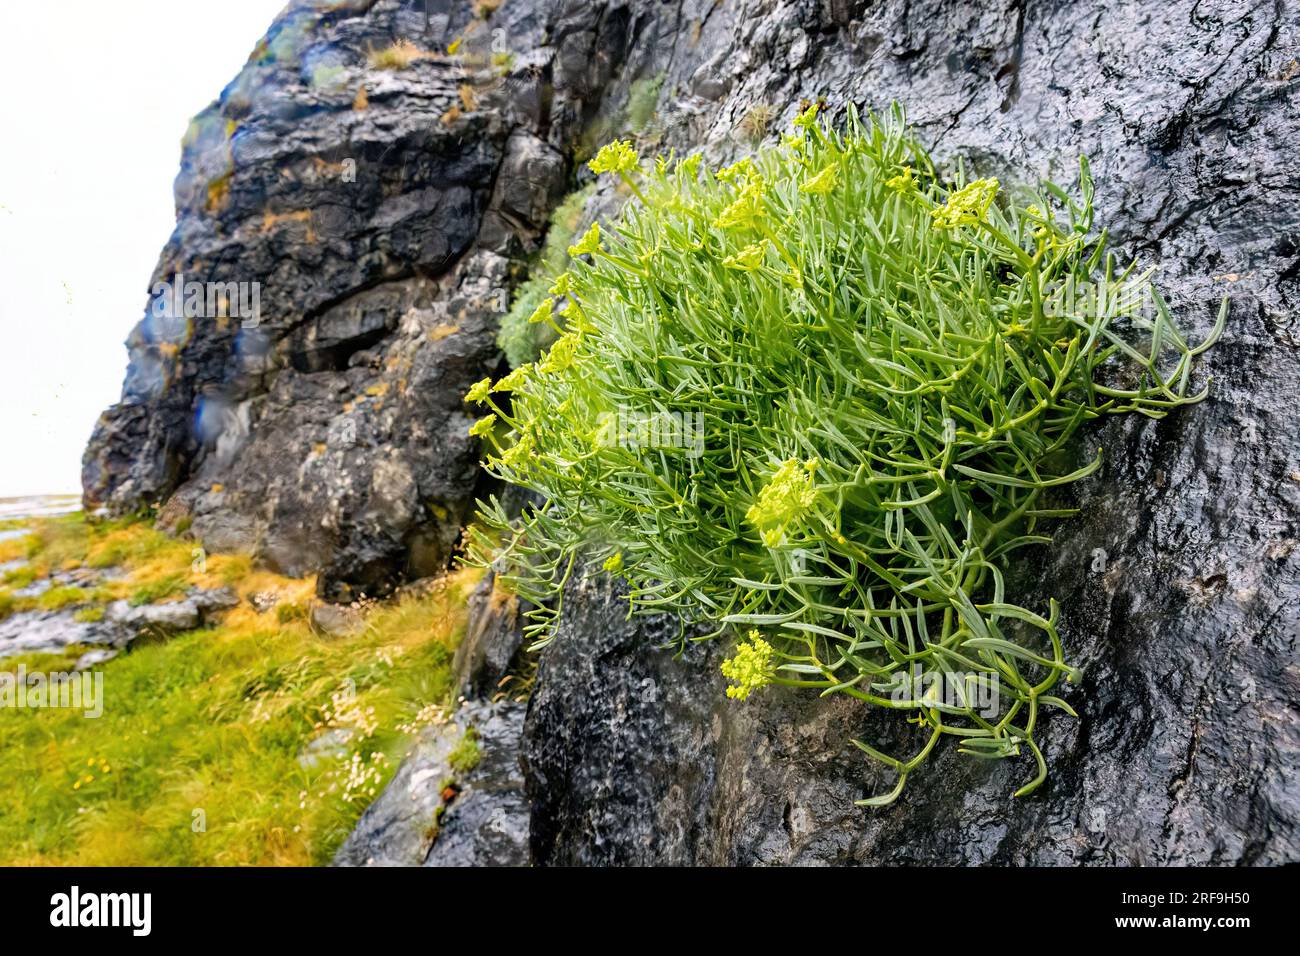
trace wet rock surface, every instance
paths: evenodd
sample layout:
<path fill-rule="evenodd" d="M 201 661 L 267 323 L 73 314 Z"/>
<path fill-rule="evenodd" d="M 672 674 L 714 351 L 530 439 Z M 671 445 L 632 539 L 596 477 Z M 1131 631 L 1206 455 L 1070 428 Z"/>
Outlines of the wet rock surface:
<path fill-rule="evenodd" d="M 74 645 L 107 648 L 119 651 L 138 641 L 167 637 L 214 623 L 222 613 L 238 604 L 238 596 L 229 588 L 210 589 L 194 588 L 180 600 L 135 606 L 126 600 L 116 600 L 104 607 L 101 619 L 93 621 L 77 620 L 77 608 L 72 607 L 56 610 L 19 610 L 0 620 L 0 658 L 28 653 L 57 652 Z M 109 658 L 92 658 L 84 654 L 82 659 L 97 663 Z"/>
<path fill-rule="evenodd" d="M 517 753 L 525 707 L 513 702 L 478 703 L 459 708 L 453 720 L 427 727 L 389 785 L 367 811 L 336 856 L 335 866 L 511 866 L 527 864 L 529 815 Z M 480 757 L 473 769 L 457 770 L 448 759 L 471 727 L 476 738 Z"/>
<path fill-rule="evenodd" d="M 282 14 L 243 72 L 190 126 L 175 187 L 179 222 L 150 283 L 258 283 L 258 315 L 178 314 L 166 293 L 155 293 L 128 342 L 130 362 L 121 401 L 101 417 L 84 457 L 85 505 L 123 513 L 154 502 L 188 518 L 192 532 L 212 551 L 250 551 L 272 569 L 295 576 L 318 571 L 321 597 L 339 601 L 386 595 L 401 581 L 443 569 L 470 512 L 479 475 L 476 443 L 466 432 L 475 415 L 461 403 L 468 386 L 497 368 L 496 327 L 516 277 L 564 189 L 568 160 L 540 136 L 542 120 L 519 108 L 536 99 L 539 80 L 490 65 L 486 34 L 481 55 L 452 58 L 441 53 L 471 22 L 469 2 L 423 5 L 390 1 L 328 5 L 298 0 Z M 525 49 L 540 41 L 538 18 L 526 10 L 495 12 L 492 22 Z M 369 57 L 402 37 L 427 51 L 403 70 L 374 68 Z"/>
<path fill-rule="evenodd" d="M 470 47 L 503 30 L 513 64 L 470 105 L 459 87 L 480 88 L 463 61 L 429 56 L 400 73 L 369 69 L 366 51 L 402 35 L 439 50 L 468 27 L 470 4 L 377 2 L 290 6 L 244 73 L 195 124 L 176 186 L 180 221 L 154 276 L 264 282 L 261 323 L 144 320 L 133 334 L 124 399 L 101 419 L 84 460 L 85 499 L 121 510 L 173 497 L 210 548 L 248 547 L 281 571 L 321 570 L 322 596 L 338 601 L 381 592 L 446 561 L 479 481 L 460 393 L 496 365 L 494 295 L 516 279 L 560 193 L 582 135 L 625 109 L 633 83 L 662 78 L 652 138 L 721 159 L 750 148 L 758 105 L 771 106 L 771 139 L 805 101 L 824 97 L 830 115 L 901 101 L 936 157 L 1012 181 L 1070 177 L 1084 152 L 1098 181 L 1097 214 L 1120 251 L 1161 267 L 1160 283 L 1192 337 L 1206 333 L 1223 294 L 1234 298 L 1225 336 L 1204 362 L 1214 381 L 1208 401 L 1159 421 L 1113 420 L 1087 436 L 1106 453 L 1102 470 L 1074 489 L 1082 515 L 1055 528 L 1055 544 L 1013 571 L 1012 594 L 1031 608 L 1060 599 L 1067 652 L 1087 675 L 1070 696 L 1080 719 L 1053 714 L 1042 729 L 1052 776 L 1036 795 L 1011 799 L 1029 768 L 977 762 L 942 747 L 893 808 L 861 811 L 851 801 L 890 782 L 847 744 L 852 735 L 906 747 L 905 727 L 846 702 L 775 692 L 738 706 L 722 699 L 718 646 L 693 647 L 680 657 L 654 650 L 672 622 L 627 622 L 608 586 L 593 581 L 572 594 L 562 636 L 545 652 L 525 736 L 535 862 L 1268 863 L 1299 859 L 1300 621 L 1300 422 L 1296 417 L 1300 236 L 1295 5 L 1193 0 L 1133 4 L 1102 0 L 1057 5 L 775 0 L 657 2 L 506 0 Z M 591 208 L 616 209 L 618 196 L 603 186 Z M 356 159 L 356 182 L 340 183 L 344 160 Z"/>

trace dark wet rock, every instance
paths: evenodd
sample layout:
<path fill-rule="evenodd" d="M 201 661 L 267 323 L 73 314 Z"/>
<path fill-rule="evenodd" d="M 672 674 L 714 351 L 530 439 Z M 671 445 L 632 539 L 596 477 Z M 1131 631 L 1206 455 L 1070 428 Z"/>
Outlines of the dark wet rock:
<path fill-rule="evenodd" d="M 630 4 L 629 37 L 676 37 L 678 42 L 635 43 L 626 61 L 665 81 L 659 116 L 665 143 L 725 156 L 738 148 L 733 132 L 755 102 L 776 106 L 774 136 L 804 100 L 824 97 L 832 117 L 850 103 L 879 110 L 900 99 L 941 162 L 963 159 L 1010 182 L 1047 174 L 1068 180 L 1080 152 L 1088 155 L 1098 184 L 1098 216 L 1122 252 L 1161 266 L 1160 282 L 1192 337 L 1204 335 L 1224 294 L 1234 299 L 1225 337 L 1205 359 L 1214 383 L 1209 401 L 1156 422 L 1135 417 L 1110 421 L 1086 439 L 1106 452 L 1104 469 L 1075 489 L 1082 517 L 1056 526 L 1055 544 L 1013 571 L 1016 600 L 1036 608 L 1061 599 L 1066 647 L 1086 677 L 1069 695 L 1081 718 L 1052 714 L 1042 729 L 1052 776 L 1037 794 L 1018 800 L 1009 795 L 1032 771 L 1021 764 L 978 762 L 942 747 L 891 809 L 853 808 L 852 799 L 884 791 L 890 776 L 853 751 L 852 735 L 904 746 L 906 729 L 849 702 L 778 691 L 739 706 L 722 698 L 718 647 L 691 647 L 681 659 L 650 647 L 673 629 L 669 622 L 624 623 L 625 609 L 599 586 L 565 606 L 572 617 L 542 660 L 526 741 L 536 862 L 1251 864 L 1300 860 L 1300 714 L 1297 710 L 1300 568 L 1295 516 L 1300 513 L 1300 427 L 1290 398 L 1300 390 L 1296 313 L 1300 180 L 1286 172 L 1300 139 L 1295 107 L 1300 74 L 1283 39 L 1300 27 L 1296 8 L 1178 0 L 1152 10 L 1103 0 L 1062 5 L 959 6 L 746 0 L 716 6 Z"/>
<path fill-rule="evenodd" d="M 239 598 L 231 588 L 209 589 L 194 588 L 180 601 L 133 606 L 126 600 L 114 601 L 107 606 L 103 620 L 105 624 L 117 627 L 123 634 L 111 644 L 120 647 L 143 637 L 163 637 L 195 629 L 214 622 L 220 613 L 238 605 Z"/>
<path fill-rule="evenodd" d="M 238 595 L 232 587 L 223 587 L 212 589 L 193 589 L 187 599 L 205 616 L 237 607 L 240 603 Z"/>
<path fill-rule="evenodd" d="M 107 606 L 104 617 L 105 622 L 119 626 L 132 633 L 151 633 L 169 634 L 197 628 L 203 618 L 199 609 L 193 602 L 178 602 L 134 607 L 126 600 L 117 600 Z"/>
<path fill-rule="evenodd" d="M 1196 657 L 1240 659 L 1214 617 L 1187 620 L 1188 633 L 1205 635 L 1183 654 L 1165 645 L 1157 662 L 1136 661 L 1125 640 L 1160 641 L 1155 628 L 1089 633 L 1074 623 L 1066 632 L 1086 670 L 1083 685 L 1066 693 L 1081 718 L 1049 717 L 1041 734 L 1052 775 L 1036 795 L 1016 800 L 1010 794 L 1033 774 L 1032 760 L 981 763 L 941 746 L 892 807 L 876 810 L 855 807 L 852 801 L 888 791 L 893 778 L 849 743 L 856 736 L 901 753 L 921 746 L 897 718 L 842 697 L 825 700 L 797 690 L 769 687 L 746 703 L 726 700 L 718 667 L 726 646 L 704 641 L 676 653 L 677 621 L 660 616 L 627 620 L 625 600 L 607 579 L 573 585 L 559 637 L 544 651 L 524 733 L 533 861 L 545 865 L 968 864 L 1260 864 L 1300 860 L 1295 789 L 1288 786 L 1292 750 L 1284 731 L 1253 721 L 1287 721 L 1287 670 L 1241 670 L 1239 692 L 1214 701 L 1183 694 L 1170 669 L 1204 666 Z M 1040 580 L 1075 580 L 1076 591 L 1095 587 L 1069 566 L 1071 547 Z M 1222 746 L 1218 737 L 1232 727 L 1247 736 Z"/>
<path fill-rule="evenodd" d="M 453 662 L 453 686 L 458 694 L 470 699 L 489 697 L 498 690 L 520 653 L 523 642 L 524 615 L 527 605 L 514 595 L 497 586 L 493 572 L 488 572 L 469 598 L 466 634 L 457 648 Z"/>
<path fill-rule="evenodd" d="M 536 94 L 490 65 L 492 36 L 486 31 L 467 41 L 461 58 L 440 53 L 472 20 L 469 1 L 443 3 L 437 16 L 399 0 L 340 6 L 298 0 L 287 8 L 236 80 L 190 125 L 175 186 L 178 223 L 151 280 L 260 284 L 257 316 L 173 316 L 154 299 L 127 342 L 131 357 L 121 401 L 101 417 L 84 457 L 84 503 L 120 513 L 158 503 L 164 528 L 185 527 L 211 551 L 249 551 L 272 569 L 295 576 L 317 571 L 320 595 L 334 602 L 388 595 L 402 580 L 443 570 L 472 508 L 479 475 L 477 442 L 466 433 L 476 414 L 461 401 L 470 384 L 497 369 L 496 326 L 514 284 L 564 190 L 570 161 L 542 136 L 547 120 L 515 102 Z M 492 23 L 518 50 L 540 46 L 542 22 L 528 4 L 493 12 Z M 431 52 L 400 71 L 371 69 L 369 55 L 402 37 Z"/>
<path fill-rule="evenodd" d="M 528 812 L 517 753 L 525 706 L 514 702 L 468 704 L 457 711 L 455 719 L 426 727 L 388 787 L 367 810 L 334 859 L 336 866 L 496 866 L 525 865 L 528 861 Z M 470 727 L 476 736 L 480 757 L 476 766 L 464 772 L 453 768 L 448 759 Z"/>

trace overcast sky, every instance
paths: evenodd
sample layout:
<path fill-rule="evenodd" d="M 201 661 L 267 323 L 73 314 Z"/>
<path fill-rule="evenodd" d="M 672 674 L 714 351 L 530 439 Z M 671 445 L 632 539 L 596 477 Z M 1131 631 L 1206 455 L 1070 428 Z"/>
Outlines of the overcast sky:
<path fill-rule="evenodd" d="M 79 491 L 80 455 L 99 413 L 118 398 L 125 370 L 124 338 L 144 311 L 152 269 L 175 221 L 171 186 L 179 166 L 180 142 L 190 118 L 210 103 L 237 72 L 286 0 L 47 0 L 41 4 L 6 0 L 0 8 L 0 383 L 0 496 Z"/>

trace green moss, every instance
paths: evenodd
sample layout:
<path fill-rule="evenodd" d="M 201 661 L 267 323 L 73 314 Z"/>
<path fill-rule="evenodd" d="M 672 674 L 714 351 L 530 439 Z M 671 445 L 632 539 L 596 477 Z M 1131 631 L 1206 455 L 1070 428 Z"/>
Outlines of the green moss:
<path fill-rule="evenodd" d="M 132 607 L 137 607 L 157 602 L 185 591 L 189 582 L 185 574 L 171 573 L 143 584 L 133 590 L 129 597 L 129 602 Z"/>
<path fill-rule="evenodd" d="M 90 592 L 83 588 L 68 586 L 64 587 L 53 587 L 45 591 L 35 599 L 36 606 L 43 610 L 57 610 L 67 606 L 86 603 L 90 598 Z"/>
<path fill-rule="evenodd" d="M 105 608 L 101 606 L 93 606 L 80 609 L 74 615 L 74 620 L 80 623 L 95 623 L 100 621 L 104 618 L 105 612 Z"/>
<path fill-rule="evenodd" d="M 477 731 L 471 726 L 448 756 L 448 763 L 452 769 L 461 774 L 465 774 L 473 770 L 478 764 L 481 758 Z"/>
<path fill-rule="evenodd" d="M 653 78 L 638 80 L 631 84 L 625 111 L 627 125 L 631 132 L 638 134 L 646 134 L 656 117 L 656 107 L 665 77 L 661 74 Z"/>
<path fill-rule="evenodd" d="M 37 570 L 29 564 L 22 567 L 16 568 L 6 572 L 3 577 L 4 583 L 15 588 L 26 588 L 38 577 Z"/>
<path fill-rule="evenodd" d="M 546 323 L 532 324 L 527 320 L 547 296 L 547 291 L 554 277 L 566 268 L 569 260 L 567 249 L 572 243 L 585 206 L 595 189 L 595 184 L 591 183 L 566 197 L 552 214 L 545 241 L 532 276 L 517 288 L 510 310 L 502 319 L 498 337 L 498 344 L 513 368 L 532 361 L 555 340 L 554 332 Z"/>

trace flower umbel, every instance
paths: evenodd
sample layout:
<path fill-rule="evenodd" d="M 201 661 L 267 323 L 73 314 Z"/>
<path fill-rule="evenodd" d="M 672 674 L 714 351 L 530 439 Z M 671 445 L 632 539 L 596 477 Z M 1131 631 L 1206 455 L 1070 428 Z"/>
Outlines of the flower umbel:
<path fill-rule="evenodd" d="M 491 390 L 498 392 L 510 392 L 515 390 L 526 382 L 533 367 L 531 363 L 520 366 L 498 381 Z"/>
<path fill-rule="evenodd" d="M 465 401 L 473 403 L 481 404 L 487 401 L 492 385 L 490 378 L 485 378 L 471 386 L 465 396 Z"/>
<path fill-rule="evenodd" d="M 772 646 L 761 638 L 756 630 L 750 630 L 748 640 L 739 644 L 733 657 L 723 661 L 721 668 L 722 675 L 734 683 L 726 688 L 726 695 L 731 699 L 744 700 L 753 692 L 773 682 L 774 674 L 773 659 L 775 652 Z"/>
<path fill-rule="evenodd" d="M 486 435 L 491 431 L 497 419 L 496 414 L 490 414 L 475 422 L 470 428 L 468 432 L 470 436 L 479 437 Z"/>
<path fill-rule="evenodd" d="M 531 462 L 534 450 L 534 441 L 531 436 L 526 434 L 522 437 L 510 448 L 505 451 L 499 460 L 500 464 L 518 472 L 522 472 L 527 464 Z"/>
<path fill-rule="evenodd" d="M 889 188 L 901 194 L 905 194 L 913 189 L 915 185 L 911 166 L 905 166 L 903 172 L 888 179 L 885 184 Z"/>
<path fill-rule="evenodd" d="M 800 186 L 800 191 L 809 194 L 828 194 L 834 190 L 838 184 L 839 166 L 833 163 L 823 168 L 820 172 Z"/>
<path fill-rule="evenodd" d="M 975 223 L 982 219 L 987 213 L 999 188 L 999 182 L 995 177 L 973 181 L 961 189 L 949 195 L 946 204 L 931 211 L 937 228 L 951 228 L 958 225 Z"/>
<path fill-rule="evenodd" d="M 538 370 L 544 373 L 557 373 L 568 369 L 573 363 L 578 342 L 577 334 L 571 332 L 564 335 L 553 344 L 544 359 L 536 366 Z"/>
<path fill-rule="evenodd" d="M 639 158 L 632 146 L 630 141 L 614 141 L 601 148 L 594 158 L 587 163 L 593 173 L 599 174 L 608 172 L 617 173 L 624 173 L 638 168 Z"/>
<path fill-rule="evenodd" d="M 714 228 L 727 228 L 735 226 L 754 227 L 765 214 L 761 201 L 763 185 L 760 179 L 755 178 L 750 180 L 741 190 L 738 198 L 723 210 L 713 223 Z"/>
<path fill-rule="evenodd" d="M 600 229 L 598 223 L 593 223 L 578 243 L 569 247 L 567 251 L 572 258 L 585 254 L 594 254 L 601 251 L 600 240 Z"/>
<path fill-rule="evenodd" d="M 550 321 L 553 317 L 554 299 L 549 298 L 544 300 L 534 311 L 528 319 L 529 323 L 536 324 Z"/>
<path fill-rule="evenodd" d="M 815 459 L 802 463 L 793 458 L 784 462 L 760 491 L 757 502 L 747 511 L 746 518 L 758 528 L 766 546 L 774 547 L 780 544 L 789 525 L 806 514 L 816 500 L 817 493 L 812 481 L 812 475 L 818 464 Z"/>
<path fill-rule="evenodd" d="M 744 271 L 753 271 L 762 265 L 766 252 L 767 240 L 761 243 L 749 244 L 735 254 L 723 259 L 723 265 L 728 268 Z"/>

